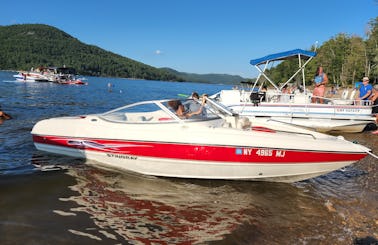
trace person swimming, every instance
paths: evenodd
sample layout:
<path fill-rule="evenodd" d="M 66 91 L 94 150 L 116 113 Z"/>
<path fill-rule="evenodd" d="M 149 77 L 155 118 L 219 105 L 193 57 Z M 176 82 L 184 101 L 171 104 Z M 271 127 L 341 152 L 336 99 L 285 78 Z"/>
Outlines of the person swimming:
<path fill-rule="evenodd" d="M 12 118 L 10 115 L 0 110 L 0 118 L 3 119 L 7 120 Z"/>

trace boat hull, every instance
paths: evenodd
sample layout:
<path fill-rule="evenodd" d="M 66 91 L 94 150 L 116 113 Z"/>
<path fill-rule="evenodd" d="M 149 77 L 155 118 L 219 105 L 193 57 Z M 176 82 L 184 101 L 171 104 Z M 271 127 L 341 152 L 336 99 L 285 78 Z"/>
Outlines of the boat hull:
<path fill-rule="evenodd" d="M 359 152 L 351 153 L 307 151 L 291 149 L 278 149 L 255 147 L 250 147 L 215 145 L 198 145 L 167 142 L 145 142 L 99 139 L 78 138 L 34 135 L 33 139 L 38 150 L 92 160 L 87 163 L 131 171 L 147 175 L 186 178 L 244 180 L 250 180 L 280 182 L 295 182 L 318 176 L 346 166 L 364 157 L 367 153 Z"/>
<path fill-rule="evenodd" d="M 257 180 L 287 182 L 295 182 L 324 174 L 353 163 L 365 157 L 369 151 L 366 147 L 346 141 L 343 137 L 336 137 L 296 127 L 285 127 L 285 131 L 268 128 L 262 125 L 251 124 L 247 118 L 241 118 L 224 109 L 211 100 L 206 100 L 209 111 L 202 119 L 181 118 L 164 106 L 169 100 L 155 101 L 139 102 L 112 110 L 102 114 L 47 119 L 38 122 L 32 129 L 33 142 L 38 150 L 87 159 L 86 163 L 103 165 L 148 175 L 185 178 L 241 180 Z"/>
<path fill-rule="evenodd" d="M 311 129 L 321 132 L 344 132 L 353 133 L 362 132 L 368 124 L 374 123 L 374 118 L 371 113 L 371 107 L 365 106 L 337 105 L 313 104 L 286 104 L 262 103 L 256 106 L 250 103 L 233 104 L 223 103 L 226 107 L 243 116 L 249 117 L 250 119 L 257 118 L 263 118 L 266 120 L 276 120 Z"/>
<path fill-rule="evenodd" d="M 283 124 L 290 126 L 294 126 L 301 127 L 319 132 L 326 133 L 332 132 L 355 133 L 362 132 L 367 126 L 373 122 L 369 120 L 342 120 L 332 119 L 304 118 L 282 117 L 265 117 L 247 116 L 255 124 L 268 125 L 273 128 L 277 130 L 283 129 L 284 131 Z"/>

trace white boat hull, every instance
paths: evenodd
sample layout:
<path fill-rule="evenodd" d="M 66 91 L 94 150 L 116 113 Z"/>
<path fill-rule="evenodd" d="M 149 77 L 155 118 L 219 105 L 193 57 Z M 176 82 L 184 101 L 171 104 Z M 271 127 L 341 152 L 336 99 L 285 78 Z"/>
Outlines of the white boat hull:
<path fill-rule="evenodd" d="M 97 152 L 72 149 L 68 148 L 36 143 L 35 145 L 38 150 L 58 154 L 81 158 L 85 158 L 92 161 L 87 161 L 88 164 L 97 165 L 102 165 L 108 167 L 135 172 L 147 175 L 167 177 L 206 179 L 241 180 L 267 181 L 274 182 L 285 182 L 290 183 L 308 179 L 322 175 L 352 164 L 355 161 L 347 161 L 327 163 L 321 162 L 317 162 L 299 164 L 295 163 L 276 164 L 272 163 L 267 164 L 255 163 L 246 164 L 244 163 L 223 163 L 208 161 L 201 161 L 175 160 L 160 158 L 134 156 L 130 158 L 137 158 L 137 161 L 128 159 L 129 155 L 123 155 L 110 159 L 107 154 Z"/>
<path fill-rule="evenodd" d="M 285 102 L 262 102 L 256 105 L 249 101 L 249 94 L 242 96 L 240 92 L 236 90 L 224 90 L 219 93 L 219 102 L 239 115 L 248 117 L 252 120 L 255 118 L 262 118 L 268 121 L 279 121 L 315 130 L 319 132 L 330 132 L 334 131 L 351 133 L 362 132 L 368 124 L 374 123 L 375 119 L 372 115 L 372 107 L 361 105 L 329 104 L 301 103 L 296 103 L 295 96 L 300 98 L 303 95 L 290 95 L 295 98 Z"/>
<path fill-rule="evenodd" d="M 250 116 L 248 117 L 252 122 L 253 124 L 264 125 L 268 125 L 273 128 L 277 130 L 284 130 L 283 125 L 290 127 L 290 126 L 294 126 L 301 127 L 323 133 L 333 132 L 354 133 L 361 132 L 365 129 L 367 125 L 374 122 L 367 120 L 365 121 L 347 120 L 323 119 L 303 118 L 274 117 L 260 117 Z"/>

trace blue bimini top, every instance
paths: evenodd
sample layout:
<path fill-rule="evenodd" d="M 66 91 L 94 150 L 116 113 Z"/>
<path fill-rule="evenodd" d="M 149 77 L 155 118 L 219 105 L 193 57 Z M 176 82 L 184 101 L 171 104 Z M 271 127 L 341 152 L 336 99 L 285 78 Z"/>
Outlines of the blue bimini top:
<path fill-rule="evenodd" d="M 289 51 L 273 54 L 268 55 L 261 58 L 251 60 L 249 64 L 257 66 L 265 63 L 268 62 L 280 60 L 285 60 L 294 57 L 298 57 L 299 54 L 301 58 L 307 59 L 313 57 L 314 57 L 318 54 L 316 52 L 308 51 L 300 49 L 297 49 Z"/>

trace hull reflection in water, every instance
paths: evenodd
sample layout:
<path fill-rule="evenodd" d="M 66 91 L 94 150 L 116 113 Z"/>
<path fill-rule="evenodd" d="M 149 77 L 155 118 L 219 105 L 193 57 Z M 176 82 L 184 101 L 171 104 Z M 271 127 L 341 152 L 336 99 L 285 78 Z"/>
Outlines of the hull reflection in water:
<path fill-rule="evenodd" d="M 102 230 L 109 230 L 108 233 L 117 233 L 112 236 L 119 236 L 128 241 L 138 241 L 142 244 L 153 242 L 161 244 L 190 244 L 223 239 L 225 235 L 230 233 L 240 224 L 246 221 L 245 209 L 251 201 L 248 196 L 237 193 L 233 196 L 227 191 L 227 197 L 221 196 L 223 191 L 219 189 L 211 193 L 212 189 L 191 184 L 175 183 L 166 179 L 128 174 L 116 174 L 109 172 L 110 176 L 98 169 L 69 171 L 69 174 L 77 178 L 78 184 L 70 188 L 82 195 L 61 200 L 66 201 L 74 201 L 81 206 L 73 211 L 82 211 L 90 214 L 94 219 L 95 224 Z M 220 189 L 230 187 L 225 186 Z"/>
<path fill-rule="evenodd" d="M 74 234 L 99 238 L 105 236 L 110 239 L 119 242 L 129 241 L 133 244 L 200 244 L 216 241 L 225 244 L 237 244 L 254 243 L 259 244 L 287 242 L 287 244 L 298 242 L 316 242 L 327 240 L 334 244 L 351 241 L 351 236 L 342 223 L 342 219 L 334 213 L 330 213 L 324 205 L 325 201 L 307 189 L 304 182 L 302 187 L 288 184 L 251 182 L 168 179 L 135 175 L 131 173 L 116 172 L 83 166 L 84 169 L 70 169 L 67 173 L 77 179 L 78 183 L 70 188 L 80 194 L 59 200 L 64 201 L 74 201 L 79 207 L 68 210 L 54 211 L 59 214 L 75 213 L 70 216 L 86 213 L 90 216 L 97 228 L 84 228 L 80 230 L 69 230 Z"/>

